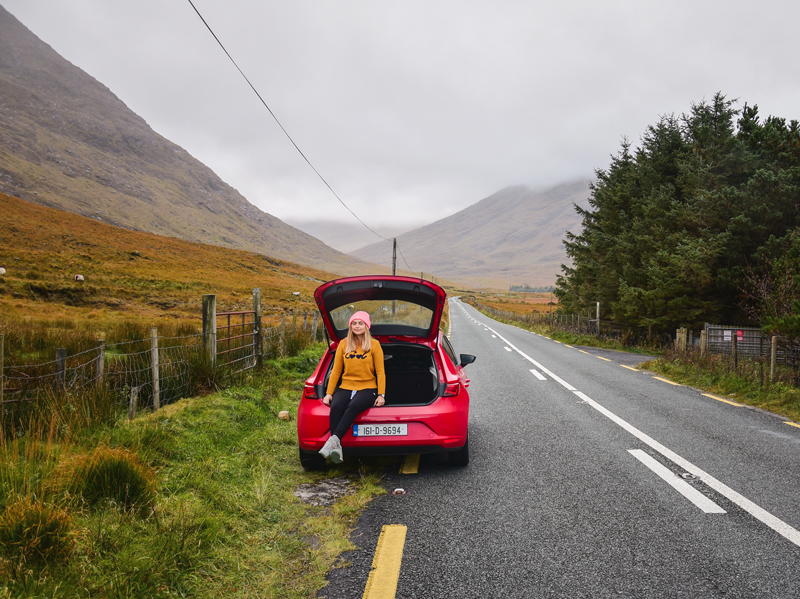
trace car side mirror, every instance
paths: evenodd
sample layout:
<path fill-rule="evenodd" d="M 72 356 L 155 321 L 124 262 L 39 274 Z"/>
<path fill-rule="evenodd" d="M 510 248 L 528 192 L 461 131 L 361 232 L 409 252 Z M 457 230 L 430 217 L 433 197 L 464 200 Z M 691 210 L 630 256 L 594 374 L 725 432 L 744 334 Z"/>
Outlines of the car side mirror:
<path fill-rule="evenodd" d="M 462 367 L 472 363 L 476 360 L 476 356 L 468 354 L 460 354 L 460 364 Z"/>

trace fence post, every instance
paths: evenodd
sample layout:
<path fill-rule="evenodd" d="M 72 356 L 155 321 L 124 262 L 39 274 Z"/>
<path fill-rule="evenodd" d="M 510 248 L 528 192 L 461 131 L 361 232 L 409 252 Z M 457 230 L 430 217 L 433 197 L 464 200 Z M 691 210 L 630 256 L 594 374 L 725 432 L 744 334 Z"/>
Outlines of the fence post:
<path fill-rule="evenodd" d="M 66 348 L 57 348 L 56 350 L 55 367 L 56 381 L 62 390 L 64 390 L 66 386 Z"/>
<path fill-rule="evenodd" d="M 601 335 L 600 334 L 600 301 L 596 302 L 596 311 L 597 331 L 597 336 Z"/>
<path fill-rule="evenodd" d="M 308 313 L 304 313 L 303 316 L 303 327 L 302 329 L 304 333 L 307 329 L 308 317 Z"/>
<path fill-rule="evenodd" d="M 316 342 L 317 336 L 318 321 L 319 317 L 319 312 L 315 311 L 313 316 L 311 336 L 312 342 Z"/>
<path fill-rule="evenodd" d="M 0 332 L 0 405 L 2 405 L 4 398 L 4 335 Z"/>
<path fill-rule="evenodd" d="M 732 338 L 732 345 L 734 361 L 734 369 L 735 373 L 738 373 L 738 342 L 737 338 L 738 336 L 737 331 L 734 327 Z"/>
<path fill-rule="evenodd" d="M 153 408 L 155 412 L 160 409 L 160 387 L 159 364 L 158 339 L 157 327 L 151 327 L 150 331 L 151 335 L 151 357 L 152 371 L 153 393 Z"/>
<path fill-rule="evenodd" d="M 216 318 L 216 294 L 203 295 L 203 315 L 203 343 L 205 351 L 209 361 L 213 367 L 216 363 L 216 339 L 217 335 Z"/>
<path fill-rule="evenodd" d="M 136 416 L 138 400 L 139 387 L 131 387 L 130 392 L 129 412 L 128 414 L 129 420 L 134 420 Z"/>
<path fill-rule="evenodd" d="M 105 351 L 105 339 L 100 338 L 97 342 L 97 352 L 95 364 L 95 385 L 97 389 L 101 389 L 103 385 L 104 373 Z"/>
<path fill-rule="evenodd" d="M 771 341 L 771 347 L 770 384 L 774 382 L 776 366 L 777 356 L 777 346 L 778 336 L 772 336 Z"/>
<path fill-rule="evenodd" d="M 263 367 L 263 338 L 261 333 L 262 323 L 261 298 L 261 288 L 255 288 L 253 290 L 254 336 L 255 367 L 257 371 L 261 371 Z"/>
<path fill-rule="evenodd" d="M 707 330 L 703 329 L 700 334 L 700 352 L 701 356 L 705 356 L 706 351 L 707 347 Z"/>
<path fill-rule="evenodd" d="M 292 315 L 293 316 L 292 321 L 292 330 L 291 332 L 292 334 L 293 339 L 296 334 L 297 316 L 297 314 L 293 312 Z"/>
<path fill-rule="evenodd" d="M 285 336 L 286 322 L 285 314 L 281 314 L 280 335 L 280 356 L 283 357 L 285 353 Z"/>

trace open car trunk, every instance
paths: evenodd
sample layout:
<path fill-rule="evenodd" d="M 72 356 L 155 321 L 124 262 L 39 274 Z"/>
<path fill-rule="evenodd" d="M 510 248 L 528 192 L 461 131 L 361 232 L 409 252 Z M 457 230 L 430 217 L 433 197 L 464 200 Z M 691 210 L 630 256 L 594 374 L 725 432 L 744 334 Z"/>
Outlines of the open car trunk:
<path fill-rule="evenodd" d="M 438 396 L 439 390 L 439 378 L 432 348 L 423 345 L 404 343 L 382 343 L 386 380 L 385 406 L 396 406 L 424 405 L 432 403 Z M 326 386 L 333 364 L 331 360 L 325 381 Z"/>

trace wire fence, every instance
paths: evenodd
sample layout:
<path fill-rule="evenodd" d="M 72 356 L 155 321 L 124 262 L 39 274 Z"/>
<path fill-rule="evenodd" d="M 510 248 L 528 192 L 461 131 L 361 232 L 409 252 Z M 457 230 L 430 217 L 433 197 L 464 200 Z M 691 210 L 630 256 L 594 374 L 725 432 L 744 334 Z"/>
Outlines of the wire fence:
<path fill-rule="evenodd" d="M 67 398 L 82 394 L 100 394 L 113 404 L 128 406 L 132 418 L 139 409 L 156 409 L 197 392 L 199 378 L 210 369 L 220 381 L 261 367 L 263 361 L 297 353 L 301 349 L 319 339 L 319 312 L 264 318 L 254 318 L 256 311 L 229 313 L 216 313 L 217 321 L 225 323 L 215 328 L 210 347 L 207 337 L 201 333 L 176 337 L 159 336 L 153 327 L 150 338 L 106 345 L 101 339 L 94 348 L 67 355 L 65 350 L 56 348 L 54 360 L 36 364 L 4 366 L 3 338 L 0 334 L 0 405 L 4 419 L 18 410 L 19 404 L 34 403 L 40 399 Z"/>
<path fill-rule="evenodd" d="M 547 327 L 548 329 L 576 335 L 590 335 L 600 339 L 613 340 L 627 346 L 663 347 L 671 343 L 672 339 L 670 335 L 653 333 L 643 327 L 594 318 L 578 314 L 544 313 L 533 312 L 526 314 L 496 309 L 478 302 L 469 302 L 481 311 L 496 318 L 519 323 L 531 327 L 535 325 Z"/>
<path fill-rule="evenodd" d="M 758 380 L 760 384 L 780 382 L 796 387 L 800 386 L 800 347 L 795 340 L 779 336 L 767 335 L 759 328 L 707 324 L 703 330 L 695 331 L 683 328 L 677 330 L 674 348 L 675 356 L 687 361 L 705 361 L 715 368 L 721 368 Z"/>

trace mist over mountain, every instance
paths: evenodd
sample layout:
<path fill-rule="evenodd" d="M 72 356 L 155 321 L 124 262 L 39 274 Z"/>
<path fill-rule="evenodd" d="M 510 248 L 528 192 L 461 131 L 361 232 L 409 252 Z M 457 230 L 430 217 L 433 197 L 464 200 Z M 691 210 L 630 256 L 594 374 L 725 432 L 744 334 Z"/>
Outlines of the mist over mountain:
<path fill-rule="evenodd" d="M 102 84 L 58 54 L 0 6 L 0 192 L 127 228 L 233 248 L 244 249 L 342 274 L 363 274 L 376 268 L 327 246 L 317 239 L 256 208 L 206 166 L 155 131 Z"/>
<path fill-rule="evenodd" d="M 371 227 L 375 232 L 374 233 L 352 218 L 352 222 L 344 222 L 324 220 L 309 220 L 305 221 L 291 220 L 285 222 L 319 239 L 328 245 L 342 252 L 351 252 L 381 239 L 375 233 L 386 238 L 391 238 L 416 228 L 415 226 L 395 227 L 387 226 L 381 227 L 377 226 Z"/>
<path fill-rule="evenodd" d="M 445 277 L 478 287 L 502 287 L 524 284 L 539 286 L 554 284 L 561 264 L 568 262 L 562 241 L 567 231 L 579 232 L 581 221 L 572 203 L 587 208 L 589 195 L 589 180 L 576 180 L 539 191 L 520 186 L 506 188 L 455 214 L 396 237 L 405 261 L 398 256 L 398 268 L 406 269 L 405 260 L 413 270 Z M 392 241 L 381 241 L 350 253 L 362 259 L 391 267 Z"/>

